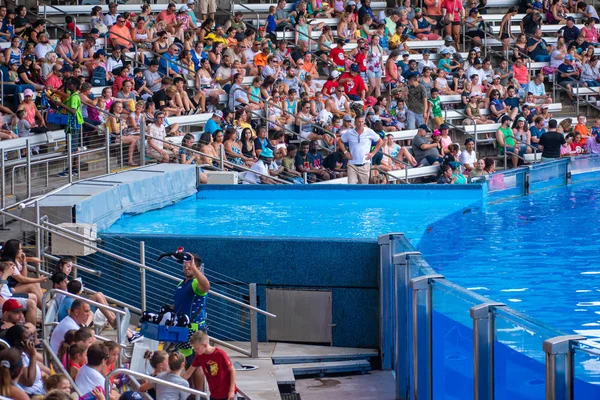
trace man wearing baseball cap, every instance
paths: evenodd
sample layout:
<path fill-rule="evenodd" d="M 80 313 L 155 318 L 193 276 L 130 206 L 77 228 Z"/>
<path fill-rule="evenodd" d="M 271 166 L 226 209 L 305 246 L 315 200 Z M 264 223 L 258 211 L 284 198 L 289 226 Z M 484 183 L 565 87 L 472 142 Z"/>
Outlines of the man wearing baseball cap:
<path fill-rule="evenodd" d="M 500 118 L 500 126 L 496 132 L 496 141 L 499 154 L 501 156 L 505 155 L 505 153 L 511 153 L 512 167 L 515 168 L 518 166 L 518 155 L 520 151 L 520 147 L 515 140 L 512 130 L 510 127 L 512 120 L 510 116 L 505 115 Z"/>
<path fill-rule="evenodd" d="M 273 160 L 274 156 L 273 150 L 267 147 L 262 149 L 259 156 L 259 160 L 253 164 L 250 171 L 246 174 L 243 184 L 257 184 L 261 183 L 266 184 L 277 184 L 278 182 L 268 177 L 271 169 L 271 164 Z"/>
<path fill-rule="evenodd" d="M 223 120 L 223 115 L 222 111 L 219 110 L 215 110 L 210 118 L 205 125 L 204 130 L 206 132 L 211 133 L 211 134 L 217 130 L 218 130 L 222 129 L 221 125 Z"/>
<path fill-rule="evenodd" d="M 25 318 L 24 313 L 26 309 L 17 299 L 11 298 L 6 300 L 2 306 L 2 318 L 0 328 L 0 337 L 4 337 L 5 332 L 13 326 L 18 325 L 24 325 L 28 327 L 32 332 L 36 331 L 35 325 L 25 322 Z"/>
<path fill-rule="evenodd" d="M 575 41 L 581 32 L 579 28 L 575 25 L 575 20 L 573 16 L 567 16 L 566 21 L 566 25 L 560 28 L 557 32 L 558 36 L 563 36 L 565 40 L 567 47 L 574 41 Z"/>
<path fill-rule="evenodd" d="M 330 58 L 337 68 L 343 69 L 345 65 L 345 53 L 343 48 L 345 43 L 345 40 L 339 37 L 336 42 L 336 47 L 330 50 Z"/>
<path fill-rule="evenodd" d="M 364 101 L 366 94 L 366 86 L 363 80 L 359 74 L 359 68 L 357 64 L 352 64 L 350 68 L 350 72 L 344 72 L 340 78 L 339 82 L 344 88 L 345 93 L 351 100 L 358 101 Z"/>
<path fill-rule="evenodd" d="M 365 118 L 361 115 L 355 116 L 355 127 L 345 131 L 338 140 L 338 146 L 349 161 L 347 166 L 348 180 L 348 184 L 369 184 L 371 165 L 371 160 L 378 152 L 384 143 L 382 138 L 374 131 L 369 128 L 365 127 Z M 372 150 L 371 145 L 374 141 L 376 144 Z"/>
<path fill-rule="evenodd" d="M 440 164 L 443 160 L 441 156 L 440 157 L 441 142 L 430 143 L 426 136 L 432 132 L 426 124 L 420 124 L 418 128 L 416 136 L 412 139 L 412 148 L 414 156 L 417 162 L 422 165 L 435 165 Z"/>
<path fill-rule="evenodd" d="M 558 66 L 557 83 L 566 89 L 566 95 L 570 98 L 571 104 L 575 103 L 572 91 L 572 87 L 577 85 L 579 81 L 580 72 L 575 68 L 573 55 L 567 54 L 564 58 L 563 63 Z"/>

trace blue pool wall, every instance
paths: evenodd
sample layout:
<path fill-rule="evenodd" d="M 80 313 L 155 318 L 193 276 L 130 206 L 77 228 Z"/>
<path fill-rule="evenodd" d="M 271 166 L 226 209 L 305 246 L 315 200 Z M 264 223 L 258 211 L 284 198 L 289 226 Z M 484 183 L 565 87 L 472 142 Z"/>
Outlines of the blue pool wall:
<path fill-rule="evenodd" d="M 104 248 L 119 252 L 124 238 L 136 241 L 144 241 L 147 247 L 170 251 L 180 246 L 200 254 L 207 269 L 249 283 L 257 283 L 259 308 L 265 309 L 267 288 L 331 290 L 332 294 L 333 345 L 338 346 L 378 348 L 379 342 L 379 296 L 378 283 L 379 247 L 376 240 L 344 239 L 243 237 L 197 236 L 126 235 L 106 234 L 102 236 Z M 164 296 L 154 303 L 152 293 L 158 291 L 174 291 L 175 284 L 148 272 L 148 308 L 162 307 Z M 123 271 L 129 267 L 104 259 L 102 265 L 105 274 L 117 278 L 128 276 Z M 86 285 L 89 279 L 95 289 L 113 294 L 110 281 L 86 276 Z M 125 302 L 135 302 L 139 297 L 138 292 L 114 293 Z M 259 341 L 266 341 L 265 318 L 259 317 Z M 213 324 L 210 329 L 216 337 L 227 338 L 227 332 L 221 332 L 219 326 Z M 219 282 L 220 287 L 228 282 Z M 208 319 L 210 324 L 210 307 Z"/>

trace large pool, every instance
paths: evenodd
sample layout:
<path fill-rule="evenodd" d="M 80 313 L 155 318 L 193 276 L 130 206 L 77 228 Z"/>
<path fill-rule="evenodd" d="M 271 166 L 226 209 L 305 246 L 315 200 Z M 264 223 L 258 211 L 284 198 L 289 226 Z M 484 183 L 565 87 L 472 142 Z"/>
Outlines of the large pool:
<path fill-rule="evenodd" d="M 344 191 L 309 191 L 303 195 L 262 197 L 258 191 L 242 194 L 223 191 L 186 200 L 173 206 L 135 216 L 125 216 L 107 231 L 112 233 L 268 236 L 376 238 L 380 234 L 403 231 L 424 255 L 430 265 L 452 282 L 506 304 L 565 332 L 576 332 L 600 340 L 600 186 L 594 181 L 553 189 L 489 205 L 471 191 L 456 191 L 453 195 L 443 191 L 426 196 L 419 192 L 410 201 L 407 195 L 400 200 L 390 191 L 379 193 L 377 199 L 367 195 L 344 197 Z"/>

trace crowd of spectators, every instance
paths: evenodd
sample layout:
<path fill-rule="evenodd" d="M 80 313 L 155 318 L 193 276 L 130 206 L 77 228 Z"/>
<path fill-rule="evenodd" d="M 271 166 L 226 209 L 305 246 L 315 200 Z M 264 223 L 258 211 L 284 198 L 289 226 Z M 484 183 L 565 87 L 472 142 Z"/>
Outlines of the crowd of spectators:
<path fill-rule="evenodd" d="M 40 263 L 40 259 L 26 256 L 18 240 L 10 240 L 1 245 L 0 258 L 0 304 L 2 312 L 0 326 L 0 395 L 11 399 L 62 400 L 82 399 L 142 400 L 142 392 L 148 392 L 152 399 L 169 400 L 186 399 L 190 393 L 156 383 L 142 380 L 136 392 L 131 392 L 130 378 L 126 375 L 112 374 L 110 378 L 111 391 L 105 394 L 105 381 L 114 370 L 126 365 L 120 359 L 123 344 L 105 338 L 103 331 L 106 324 L 116 328 L 115 314 L 99 305 L 109 306 L 102 292 L 83 293 L 83 282 L 81 278 L 72 278 L 74 264 L 70 257 L 59 259 L 50 277 L 32 278 L 27 275 L 28 268 Z M 202 261 L 199 256 L 188 253 L 189 257 L 183 262 L 183 281 L 176 287 L 173 297 L 173 313 L 186 313 L 191 323 L 189 341 L 177 343 L 170 353 L 163 351 L 149 352 L 146 357 L 154 370 L 153 377 L 185 387 L 206 391 L 204 376 L 213 398 L 233 399 L 237 392 L 244 394 L 236 387 L 235 369 L 224 350 L 210 345 L 207 333 L 206 297 L 210 288 L 210 283 L 201 270 Z M 57 325 L 44 327 L 52 331 L 47 337 L 50 351 L 56 356 L 44 359 L 42 352 L 42 330 L 38 310 L 43 307 L 47 308 L 46 315 L 55 315 Z M 40 284 L 78 297 L 59 292 L 47 293 L 45 304 L 38 304 L 42 297 Z M 128 329 L 126 335 L 130 344 L 144 340 L 141 334 Z M 83 396 L 74 393 L 72 382 Z M 92 306 L 88 300 L 94 301 L 99 307 Z"/>
<path fill-rule="evenodd" d="M 92 9 L 85 35 L 75 26 L 72 16 L 65 16 L 67 29 L 54 38 L 47 33 L 46 20 L 31 18 L 23 5 L 12 11 L 0 5 L 0 39 L 9 42 L 0 58 L 5 94 L 13 95 L 13 104 L 5 102 L 0 137 L 6 140 L 48 131 L 47 116 L 54 111 L 67 114 L 65 132 L 70 136 L 73 153 L 86 148 L 86 137 L 108 133 L 128 147 L 128 164 L 135 167 L 140 146 L 140 130 L 145 123 L 145 157 L 160 162 L 213 165 L 223 151 L 230 165 L 249 168 L 245 183 L 311 182 L 346 176 L 351 160 L 338 151 L 338 142 L 345 132 L 356 133 L 355 118 L 363 115 L 365 126 L 389 144 L 378 146 L 374 157 L 365 160 L 372 181 L 385 181 L 393 170 L 441 163 L 449 146 L 438 147 L 438 155 L 434 157 L 437 130 L 446 144 L 449 122 L 444 111 L 456 109 L 466 117 L 451 126 L 449 138 L 461 132 L 455 126 L 501 124 L 495 136 L 499 157 L 508 150 L 514 165 L 523 162 L 523 155 L 537 150 L 540 129 L 533 133 L 534 119 L 542 117 L 544 130 L 552 117 L 546 106 L 556 101 L 547 89 L 555 81 L 572 104 L 575 100 L 573 88 L 600 86 L 599 58 L 593 53 L 598 46 L 597 12 L 584 2 L 535 2 L 524 0 L 506 11 L 497 34 L 486 20 L 485 4 L 464 4 L 460 1 L 426 1 L 422 9 L 406 1 L 392 9 L 373 10 L 370 0 L 325 2 L 300 0 L 291 6 L 283 0 L 270 7 L 265 23 L 257 27 L 240 12 L 215 19 L 215 4 L 210 1 L 183 0 L 184 4 L 169 4 L 165 11 L 154 13 L 150 4 L 141 5 L 141 13 L 120 12 L 118 3 L 111 3 L 106 15 L 98 5 Z M 170 138 L 186 134 L 171 118 L 196 114 L 209 116 L 202 135 L 187 135 L 181 142 Z M 419 149 L 408 139 L 394 140 L 398 132 L 417 129 L 425 124 L 431 132 Z M 501 41 L 503 59 L 486 50 L 485 38 Z M 440 47 L 413 51 L 414 42 L 444 39 Z M 556 44 L 551 45 L 542 28 L 546 24 L 556 24 Z M 533 75 L 530 62 L 549 62 Z M 318 18 L 338 18 L 337 28 Z M 580 29 L 571 13 L 578 13 L 585 26 Z M 518 26 L 513 19 L 517 13 L 526 14 Z M 580 146 L 582 152 L 595 152 L 596 146 Z M 93 96 L 94 87 L 102 87 L 101 94 Z M 460 96 L 460 101 L 448 100 L 448 96 Z"/>

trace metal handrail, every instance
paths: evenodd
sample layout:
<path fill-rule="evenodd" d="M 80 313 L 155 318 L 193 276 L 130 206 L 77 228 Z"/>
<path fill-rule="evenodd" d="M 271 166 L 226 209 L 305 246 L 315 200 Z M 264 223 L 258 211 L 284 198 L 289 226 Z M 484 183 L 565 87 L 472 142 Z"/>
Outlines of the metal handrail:
<path fill-rule="evenodd" d="M 42 341 L 43 347 L 47 355 L 50 355 L 50 360 L 66 378 L 70 383 L 72 387 L 79 396 L 83 395 L 78 387 L 58 357 L 54 352 L 45 337 Z M 4 398 L 0 397 L 0 400 Z"/>
<path fill-rule="evenodd" d="M 140 263 L 95 246 L 62 233 L 53 231 L 48 227 L 32 222 L 26 219 L 7 212 L 8 211 L 0 210 L 0 214 L 8 216 L 26 224 L 30 225 L 68 240 L 94 250 L 100 253 L 137 267 L 157 274 L 166 278 L 181 283 L 182 279 L 171 275 L 159 270 Z M 241 306 L 248 309 L 269 317 L 275 317 L 275 315 L 261 309 L 244 303 L 227 296 L 214 291 L 211 289 L 209 293 Z M 46 225 L 52 227 L 57 226 L 46 221 Z"/>
<path fill-rule="evenodd" d="M 111 387 L 111 378 L 119 374 L 124 375 L 131 376 L 135 378 L 142 379 L 146 381 L 165 386 L 185 392 L 195 396 L 204 398 L 208 400 L 209 396 L 207 393 L 191 388 L 178 385 L 155 377 L 130 370 L 130 369 L 119 368 L 114 370 L 106 376 L 105 383 L 105 393 L 109 394 Z"/>
<path fill-rule="evenodd" d="M 225 160 L 215 159 L 220 162 L 222 166 L 226 166 L 233 169 L 239 169 L 245 172 L 251 172 L 261 176 L 269 178 L 283 184 L 291 184 L 291 183 L 270 175 L 266 175 L 250 169 L 244 166 L 238 165 Z M 179 148 L 183 148 L 183 146 L 164 140 L 156 138 L 152 138 L 152 140 L 156 140 Z M 192 149 L 186 147 L 185 149 L 194 153 L 197 153 L 209 158 L 214 159 L 214 157 L 207 155 L 196 150 Z"/>

